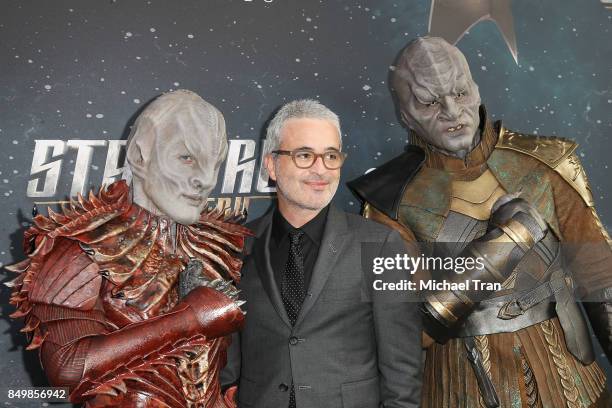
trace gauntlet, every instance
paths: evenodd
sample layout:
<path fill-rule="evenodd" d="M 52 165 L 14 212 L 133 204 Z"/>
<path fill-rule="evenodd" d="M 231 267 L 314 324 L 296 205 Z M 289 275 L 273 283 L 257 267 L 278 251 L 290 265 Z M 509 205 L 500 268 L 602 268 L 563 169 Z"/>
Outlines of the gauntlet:
<path fill-rule="evenodd" d="M 434 291 L 428 294 L 423 305 L 423 310 L 428 329 L 435 338 L 444 340 L 444 333 L 458 325 L 474 308 L 479 302 L 489 297 L 494 292 L 469 283 L 476 280 L 482 283 L 503 283 L 509 278 L 515 268 L 527 254 L 534 250 L 545 270 L 553 263 L 559 250 L 558 240 L 548 228 L 546 223 L 533 207 L 523 199 L 502 197 L 494 207 L 487 231 L 483 236 L 471 242 L 459 256 L 467 258 L 481 259 L 481 263 L 476 262 L 473 267 L 467 268 L 463 274 L 453 273 L 446 279 L 455 287 L 463 285 L 467 290 L 446 290 Z"/>

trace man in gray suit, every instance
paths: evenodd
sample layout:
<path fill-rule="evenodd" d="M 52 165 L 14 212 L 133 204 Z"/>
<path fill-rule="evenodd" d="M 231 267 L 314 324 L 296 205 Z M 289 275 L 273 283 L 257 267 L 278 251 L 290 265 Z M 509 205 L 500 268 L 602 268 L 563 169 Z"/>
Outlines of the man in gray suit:
<path fill-rule="evenodd" d="M 417 303 L 385 299 L 381 294 L 364 299 L 364 284 L 368 271 L 362 272 L 362 250 L 366 244 L 378 254 L 405 251 L 400 235 L 385 226 L 342 211 L 330 205 L 338 186 L 345 154 L 341 152 L 341 131 L 338 117 L 326 107 L 314 100 L 300 100 L 283 105 L 268 126 L 264 166 L 277 186 L 277 205 L 273 210 L 249 225 L 255 233 L 254 239 L 247 243 L 240 287 L 247 312 L 245 328 L 236 335 L 228 353 L 228 364 L 222 375 L 223 385 L 238 384 L 238 405 L 242 408 L 405 408 L 419 406 L 421 383 L 421 326 Z"/>

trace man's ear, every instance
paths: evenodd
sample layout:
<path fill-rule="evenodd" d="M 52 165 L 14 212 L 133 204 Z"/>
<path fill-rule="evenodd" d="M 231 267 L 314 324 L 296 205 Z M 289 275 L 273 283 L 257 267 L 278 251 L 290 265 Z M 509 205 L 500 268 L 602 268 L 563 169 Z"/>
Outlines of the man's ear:
<path fill-rule="evenodd" d="M 264 158 L 264 165 L 267 171 L 270 178 L 274 181 L 276 181 L 276 177 L 274 165 L 274 158 L 272 154 L 267 154 Z"/>
<path fill-rule="evenodd" d="M 146 177 L 145 173 L 148 166 L 148 157 L 147 153 L 151 152 L 145 152 L 141 145 L 141 141 L 137 140 L 132 140 L 128 147 L 127 152 L 126 158 L 132 172 L 135 176 L 142 179 Z"/>

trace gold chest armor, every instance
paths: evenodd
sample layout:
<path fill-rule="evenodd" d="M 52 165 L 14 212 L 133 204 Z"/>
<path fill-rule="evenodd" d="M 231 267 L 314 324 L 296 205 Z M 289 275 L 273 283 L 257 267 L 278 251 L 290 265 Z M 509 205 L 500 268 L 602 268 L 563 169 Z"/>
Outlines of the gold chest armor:
<path fill-rule="evenodd" d="M 488 169 L 476 179 L 471 181 L 454 180 L 452 183 L 452 194 L 450 210 L 463 214 L 478 220 L 489 220 L 492 208 L 497 199 L 507 193 L 489 169 Z"/>

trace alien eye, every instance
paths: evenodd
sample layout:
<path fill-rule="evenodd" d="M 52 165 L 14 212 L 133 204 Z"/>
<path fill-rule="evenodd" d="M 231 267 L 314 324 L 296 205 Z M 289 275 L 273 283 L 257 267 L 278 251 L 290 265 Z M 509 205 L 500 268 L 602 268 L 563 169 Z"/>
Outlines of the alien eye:
<path fill-rule="evenodd" d="M 461 90 L 456 93 L 455 98 L 457 99 L 461 98 L 465 96 L 466 92 L 465 90 Z"/>
<path fill-rule="evenodd" d="M 191 163 L 195 161 L 194 157 L 191 155 L 185 154 L 187 155 L 180 155 L 179 158 L 182 161 L 186 163 Z"/>
<path fill-rule="evenodd" d="M 427 105 L 431 107 L 436 106 L 440 103 L 439 102 L 438 100 L 434 100 L 432 101 L 427 103 Z"/>

